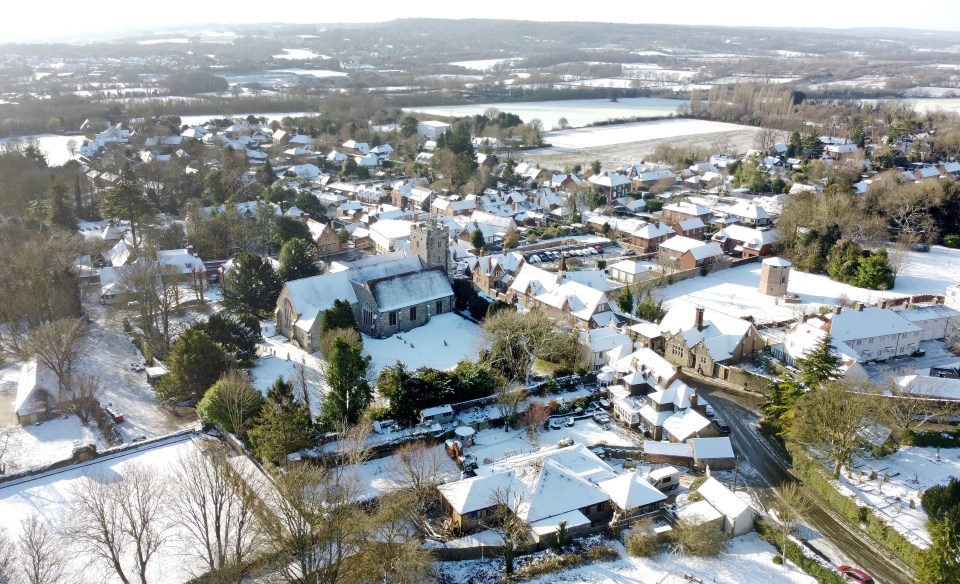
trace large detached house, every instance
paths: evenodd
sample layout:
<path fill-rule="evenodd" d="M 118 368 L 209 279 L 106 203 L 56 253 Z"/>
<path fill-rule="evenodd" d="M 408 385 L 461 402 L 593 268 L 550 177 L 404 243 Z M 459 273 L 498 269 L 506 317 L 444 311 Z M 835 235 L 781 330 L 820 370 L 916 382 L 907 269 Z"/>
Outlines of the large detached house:
<path fill-rule="evenodd" d="M 924 329 L 904 318 L 892 310 L 876 307 L 865 307 L 859 304 L 854 310 L 844 310 L 837 306 L 834 313 L 830 315 L 831 319 L 829 330 L 833 338 L 844 343 L 858 355 L 860 361 L 869 361 L 911 354 L 920 349 L 920 342 L 923 337 Z"/>

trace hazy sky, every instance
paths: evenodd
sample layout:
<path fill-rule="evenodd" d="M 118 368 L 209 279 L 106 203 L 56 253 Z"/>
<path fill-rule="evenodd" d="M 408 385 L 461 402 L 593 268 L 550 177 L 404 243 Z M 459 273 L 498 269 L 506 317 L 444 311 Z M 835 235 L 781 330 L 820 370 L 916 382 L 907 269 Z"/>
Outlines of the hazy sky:
<path fill-rule="evenodd" d="M 480 18 L 501 18 L 548 21 L 552 20 L 713 25 L 824 27 L 832 28 L 883 27 L 960 31 L 960 13 L 955 0 L 929 0 L 911 9 L 907 4 L 898 11 L 879 3 L 836 2 L 786 3 L 752 0 L 733 2 L 686 0 L 678 4 L 605 0 L 559 2 L 491 0 L 473 2 L 458 0 L 362 0 L 358 2 L 338 0 L 288 0 L 281 2 L 252 2 L 248 0 L 166 0 L 162 2 L 134 2 L 114 0 L 37 0 L 15 2 L 5 8 L 4 28 L 0 41 L 53 40 L 66 36 L 75 41 L 87 32 L 98 33 L 129 30 L 133 27 L 157 31 L 180 24 L 210 22 L 234 23 L 283 22 L 306 23 L 375 22 L 407 17 Z"/>

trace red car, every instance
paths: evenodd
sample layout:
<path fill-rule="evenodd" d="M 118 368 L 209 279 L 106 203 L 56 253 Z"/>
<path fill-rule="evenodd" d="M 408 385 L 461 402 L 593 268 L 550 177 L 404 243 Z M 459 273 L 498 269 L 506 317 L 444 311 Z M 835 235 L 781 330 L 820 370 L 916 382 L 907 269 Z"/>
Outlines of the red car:
<path fill-rule="evenodd" d="M 864 584 L 874 584 L 874 581 L 872 577 L 864 571 L 859 569 L 844 565 L 838 566 L 838 571 L 852 581 Z"/>

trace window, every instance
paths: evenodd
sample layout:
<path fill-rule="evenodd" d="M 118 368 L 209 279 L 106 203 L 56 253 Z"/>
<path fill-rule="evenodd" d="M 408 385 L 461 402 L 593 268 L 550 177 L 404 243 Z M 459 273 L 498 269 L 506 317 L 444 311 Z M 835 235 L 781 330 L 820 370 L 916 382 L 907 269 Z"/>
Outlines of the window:
<path fill-rule="evenodd" d="M 391 311 L 388 315 L 388 320 L 389 326 L 396 326 L 397 322 L 397 312 L 395 311 Z"/>
<path fill-rule="evenodd" d="M 373 320 L 373 315 L 372 311 L 368 308 L 364 306 L 362 313 L 362 321 L 364 325 L 368 326 L 372 326 Z"/>
<path fill-rule="evenodd" d="M 418 307 L 414 306 L 410 308 L 409 317 L 411 321 L 415 321 L 417 318 L 417 308 Z"/>
<path fill-rule="evenodd" d="M 436 304 L 436 309 L 434 313 L 439 314 L 443 312 L 443 302 L 441 301 L 437 301 Z"/>

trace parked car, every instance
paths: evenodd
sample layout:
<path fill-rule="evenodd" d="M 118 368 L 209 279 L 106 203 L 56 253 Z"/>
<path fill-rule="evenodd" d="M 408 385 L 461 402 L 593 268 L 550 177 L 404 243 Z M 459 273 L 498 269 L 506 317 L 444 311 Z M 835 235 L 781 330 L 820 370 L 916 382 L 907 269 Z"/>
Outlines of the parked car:
<path fill-rule="evenodd" d="M 599 424 L 605 425 L 609 424 L 611 420 L 609 415 L 605 413 L 600 416 L 598 420 L 597 420 Z"/>
<path fill-rule="evenodd" d="M 565 425 L 568 427 L 573 427 L 575 424 L 575 418 L 573 417 L 568 417 L 567 419 L 566 417 Z"/>
<path fill-rule="evenodd" d="M 845 565 L 840 565 L 838 568 L 839 572 L 845 576 L 850 580 L 864 584 L 874 584 L 874 580 L 869 574 L 862 570 Z"/>
<path fill-rule="evenodd" d="M 627 249 L 627 250 L 622 251 L 620 255 L 623 257 L 628 257 L 636 255 L 636 251 L 631 249 Z"/>
<path fill-rule="evenodd" d="M 549 422 L 549 426 L 551 430 L 561 429 L 563 423 L 561 419 L 559 418 L 551 418 Z"/>
<path fill-rule="evenodd" d="M 721 417 L 715 417 L 711 422 L 715 425 L 722 435 L 726 436 L 730 434 L 731 431 L 729 425 Z"/>

